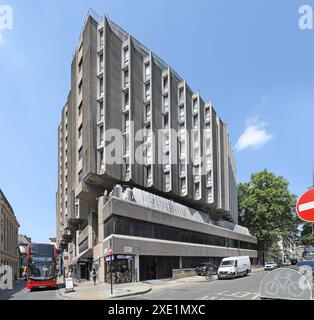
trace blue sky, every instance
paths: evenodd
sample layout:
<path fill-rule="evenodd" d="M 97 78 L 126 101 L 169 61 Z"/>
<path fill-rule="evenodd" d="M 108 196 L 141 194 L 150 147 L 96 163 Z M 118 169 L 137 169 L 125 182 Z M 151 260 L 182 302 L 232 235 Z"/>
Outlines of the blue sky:
<path fill-rule="evenodd" d="M 35 241 L 46 241 L 55 234 L 55 194 L 57 187 L 57 128 L 61 111 L 70 87 L 70 64 L 89 6 L 100 14 L 108 13 L 111 18 L 170 64 L 189 84 L 193 90 L 199 89 L 205 100 L 212 100 L 218 113 L 228 125 L 235 152 L 239 182 L 247 181 L 252 173 L 266 168 L 287 178 L 292 192 L 300 195 L 311 183 L 311 175 L 314 164 L 313 131 L 314 113 L 314 30 L 299 30 L 298 23 L 300 5 L 306 3 L 314 6 L 314 1 L 279 0 L 275 1 L 229 0 L 195 0 L 191 1 L 159 0 L 123 0 L 92 1 L 74 0 L 60 1 L 34 0 L 24 1 L 2 0 L 0 4 L 10 5 L 13 9 L 13 30 L 1 31 L 0 59 L 0 186 L 11 203 L 21 224 L 21 232 L 29 234 Z"/>

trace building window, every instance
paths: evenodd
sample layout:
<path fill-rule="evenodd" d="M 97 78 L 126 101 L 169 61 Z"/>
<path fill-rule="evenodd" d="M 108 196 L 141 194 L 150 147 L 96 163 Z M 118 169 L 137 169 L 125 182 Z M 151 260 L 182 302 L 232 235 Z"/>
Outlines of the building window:
<path fill-rule="evenodd" d="M 100 79 L 99 80 L 99 94 L 101 98 L 103 95 L 104 88 L 103 83 L 103 78 L 102 78 Z"/>
<path fill-rule="evenodd" d="M 211 144 L 210 146 L 210 139 L 206 139 L 205 142 L 206 153 L 210 152 L 211 149 L 210 148 Z"/>
<path fill-rule="evenodd" d="M 103 145 L 104 139 L 104 128 L 105 127 L 101 126 L 99 128 L 99 139 L 100 145 Z"/>
<path fill-rule="evenodd" d="M 194 146 L 197 146 L 199 143 L 199 135 L 198 131 L 193 130 L 193 142 Z"/>
<path fill-rule="evenodd" d="M 81 138 L 82 134 L 83 127 L 81 124 L 78 130 L 78 138 Z"/>
<path fill-rule="evenodd" d="M 199 151 L 199 147 L 195 148 L 194 149 L 194 162 L 197 163 L 199 162 L 199 155 L 200 157 L 199 153 L 200 149 Z"/>
<path fill-rule="evenodd" d="M 167 76 L 163 78 L 163 89 L 164 91 L 168 90 L 168 84 L 169 80 L 168 82 L 168 76 Z"/>
<path fill-rule="evenodd" d="M 126 113 L 124 116 L 124 131 L 128 131 L 129 129 L 129 113 Z"/>
<path fill-rule="evenodd" d="M 165 115 L 164 118 L 164 122 L 163 120 L 164 124 L 164 129 L 167 130 L 169 129 L 169 119 L 168 115 Z"/>
<path fill-rule="evenodd" d="M 129 153 L 129 134 L 125 134 L 127 135 L 124 135 L 124 155 L 130 154 Z"/>
<path fill-rule="evenodd" d="M 99 33 L 99 46 L 102 47 L 103 47 L 104 41 L 104 34 L 103 30 L 100 30 Z"/>
<path fill-rule="evenodd" d="M 146 118 L 144 118 L 145 122 L 150 121 L 151 119 L 151 108 L 150 104 L 149 104 L 145 106 L 145 113 L 144 117 Z"/>
<path fill-rule="evenodd" d="M 123 49 L 123 55 L 124 63 L 127 63 L 129 60 L 129 48 L 127 47 Z"/>
<path fill-rule="evenodd" d="M 146 84 L 145 87 L 145 98 L 146 102 L 148 100 L 150 100 L 151 94 L 151 89 L 150 84 Z"/>
<path fill-rule="evenodd" d="M 193 171 L 194 177 L 194 181 L 199 181 L 200 175 L 200 166 L 195 166 L 194 169 L 194 173 Z"/>
<path fill-rule="evenodd" d="M 127 85 L 129 82 L 129 69 L 125 69 L 123 73 L 124 73 L 124 85 Z"/>
<path fill-rule="evenodd" d="M 83 148 L 81 147 L 78 152 L 79 160 L 80 161 L 82 159 L 83 155 Z"/>
<path fill-rule="evenodd" d="M 184 139 L 185 133 L 185 127 L 184 123 L 181 123 L 179 126 L 179 135 L 181 139 Z"/>
<path fill-rule="evenodd" d="M 168 112 L 169 110 L 169 99 L 168 95 L 164 95 L 166 96 L 163 96 L 163 110 L 164 112 Z"/>
<path fill-rule="evenodd" d="M 82 91 L 83 81 L 81 80 L 78 87 L 79 93 L 83 92 Z"/>
<path fill-rule="evenodd" d="M 206 158 L 206 169 L 208 172 L 211 168 L 211 155 L 208 155 Z"/>
<path fill-rule="evenodd" d="M 195 183 L 194 186 L 194 195 L 195 199 L 201 198 L 200 197 L 200 183 Z"/>
<path fill-rule="evenodd" d="M 193 106 L 193 110 L 192 108 L 193 113 L 197 113 L 198 111 L 198 99 L 193 99 L 193 104 L 192 102 Z"/>
<path fill-rule="evenodd" d="M 186 154 L 185 141 L 181 141 L 180 143 L 179 141 L 179 148 L 180 156 L 181 158 L 185 158 Z"/>
<path fill-rule="evenodd" d="M 167 132 L 164 132 L 164 148 L 167 149 L 169 148 L 170 138 L 169 131 L 165 131 Z"/>
<path fill-rule="evenodd" d="M 152 134 L 151 127 L 150 123 L 149 123 L 145 126 L 144 135 L 144 142 L 151 141 Z"/>
<path fill-rule="evenodd" d="M 103 169 L 104 169 L 104 153 L 103 149 L 101 150 L 100 151 L 100 168 Z"/>
<path fill-rule="evenodd" d="M 179 88 L 178 100 L 179 104 L 185 103 L 184 102 L 184 90 L 183 88 Z"/>
<path fill-rule="evenodd" d="M 79 182 L 82 182 L 83 178 L 83 172 L 81 169 L 80 172 L 78 174 L 78 178 Z"/>
<path fill-rule="evenodd" d="M 206 108 L 205 109 L 205 121 L 209 121 L 210 119 L 210 108 L 208 107 Z"/>
<path fill-rule="evenodd" d="M 104 66 L 104 57 L 105 56 L 101 55 L 99 57 L 99 71 L 100 73 L 103 72 Z"/>
<path fill-rule="evenodd" d="M 166 191 L 170 189 L 170 174 L 171 173 L 167 172 L 164 174 L 165 188 Z"/>
<path fill-rule="evenodd" d="M 151 166 L 147 166 L 146 168 L 145 166 L 146 176 L 146 181 L 147 185 L 151 185 L 152 183 L 152 173 Z"/>
<path fill-rule="evenodd" d="M 151 73 L 150 63 L 146 63 L 144 66 L 144 79 L 146 80 L 150 79 Z"/>
<path fill-rule="evenodd" d="M 207 188 L 207 198 L 208 202 L 211 202 L 212 200 L 212 187 L 208 187 L 210 188 Z"/>
<path fill-rule="evenodd" d="M 151 146 L 149 143 L 144 150 L 144 163 L 146 164 L 150 164 L 151 162 Z"/>
<path fill-rule="evenodd" d="M 210 170 L 207 175 L 207 184 L 210 185 L 212 181 L 211 172 Z"/>
<path fill-rule="evenodd" d="M 83 106 L 82 102 L 81 102 L 78 108 L 78 113 L 80 117 L 82 113 Z"/>
<path fill-rule="evenodd" d="M 164 154 L 164 169 L 167 170 L 169 169 L 170 163 L 170 159 L 169 152 L 168 152 Z"/>
<path fill-rule="evenodd" d="M 129 158 L 128 156 L 124 158 L 124 164 L 125 172 L 128 173 L 129 173 L 130 169 L 130 165 Z"/>
<path fill-rule="evenodd" d="M 180 186 L 181 194 L 185 194 L 186 192 L 186 178 L 181 178 L 180 181 Z"/>
<path fill-rule="evenodd" d="M 79 70 L 79 73 L 81 73 L 83 68 L 83 58 L 81 58 L 81 59 L 78 66 Z"/>
<path fill-rule="evenodd" d="M 101 120 L 104 116 L 104 107 L 103 102 L 100 102 L 99 105 L 99 119 Z"/>
<path fill-rule="evenodd" d="M 180 160 L 179 163 L 179 174 L 181 175 L 185 175 L 186 171 L 186 165 L 184 160 Z"/>
<path fill-rule="evenodd" d="M 130 103 L 129 98 L 129 91 L 127 90 L 124 94 L 124 108 L 127 109 L 128 109 L 129 105 L 129 101 Z"/>
<path fill-rule="evenodd" d="M 179 109 L 179 113 L 178 117 L 180 122 L 183 122 L 184 120 L 185 112 L 184 108 L 185 110 L 184 106 L 180 106 Z"/>
<path fill-rule="evenodd" d="M 192 124 L 193 128 L 197 128 L 198 127 L 199 119 L 197 115 L 195 116 L 193 116 L 193 120 Z"/>

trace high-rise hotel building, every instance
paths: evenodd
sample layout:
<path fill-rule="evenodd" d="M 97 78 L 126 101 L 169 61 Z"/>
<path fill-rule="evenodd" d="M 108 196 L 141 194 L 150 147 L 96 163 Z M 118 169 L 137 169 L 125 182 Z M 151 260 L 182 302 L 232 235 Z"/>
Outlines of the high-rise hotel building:
<path fill-rule="evenodd" d="M 238 226 L 236 171 L 226 124 L 219 118 L 211 102 L 205 103 L 198 92 L 193 92 L 185 81 L 166 63 L 107 17 L 100 18 L 89 12 L 71 66 L 71 89 L 62 111 L 62 119 L 58 130 L 59 148 L 59 172 L 56 215 L 58 244 L 69 252 L 70 258 L 68 266 L 81 277 L 87 277 L 90 269 L 95 266 L 100 280 L 104 280 L 107 273 L 108 255 L 112 252 L 115 259 L 115 276 L 118 283 L 121 272 L 120 266 L 127 265 L 130 281 L 169 277 L 174 269 L 193 267 L 200 262 L 232 255 L 247 255 L 256 259 L 256 240 L 245 228 Z"/>

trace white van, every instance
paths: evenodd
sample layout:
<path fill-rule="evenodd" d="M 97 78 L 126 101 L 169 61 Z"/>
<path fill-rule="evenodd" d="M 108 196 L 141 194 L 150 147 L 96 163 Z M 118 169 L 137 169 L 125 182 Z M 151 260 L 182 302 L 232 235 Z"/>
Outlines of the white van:
<path fill-rule="evenodd" d="M 219 266 L 217 274 L 218 274 L 218 279 L 229 278 L 235 278 L 239 276 L 244 276 L 248 275 L 249 272 L 251 272 L 251 265 L 250 258 L 247 256 L 239 256 L 237 257 L 232 257 L 224 258 Z"/>

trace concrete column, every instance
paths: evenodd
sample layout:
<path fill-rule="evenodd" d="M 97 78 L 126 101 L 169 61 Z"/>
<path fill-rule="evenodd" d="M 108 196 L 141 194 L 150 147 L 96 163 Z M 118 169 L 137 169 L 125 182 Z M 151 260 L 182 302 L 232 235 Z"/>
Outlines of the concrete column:
<path fill-rule="evenodd" d="M 182 269 L 182 258 L 180 255 L 179 260 L 179 268 Z"/>
<path fill-rule="evenodd" d="M 135 269 L 136 281 L 140 281 L 140 271 L 139 273 L 140 269 L 139 271 L 140 266 L 139 261 L 139 255 L 136 255 L 134 259 Z"/>

